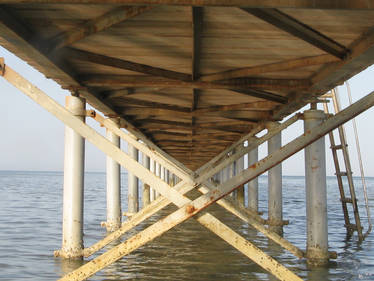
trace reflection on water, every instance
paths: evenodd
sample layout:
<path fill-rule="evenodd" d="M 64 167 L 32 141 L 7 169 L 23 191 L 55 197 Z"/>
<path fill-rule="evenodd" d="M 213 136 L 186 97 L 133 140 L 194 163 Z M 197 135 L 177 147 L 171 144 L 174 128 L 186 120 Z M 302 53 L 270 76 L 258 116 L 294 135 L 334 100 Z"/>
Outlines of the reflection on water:
<path fill-rule="evenodd" d="M 0 280 L 54 280 L 81 265 L 84 261 L 67 261 L 53 257 L 53 250 L 59 249 L 61 241 L 61 229 L 62 173 L 0 172 L 0 228 Z M 89 280 L 277 280 L 236 250 L 192 219 L 185 222 L 158 238 L 96 274 Z M 226 224 L 306 280 L 374 280 L 374 266 L 373 233 L 362 244 L 358 244 L 356 237 L 346 241 L 343 217 L 335 178 L 328 178 L 329 237 L 330 250 L 338 252 L 339 257 L 325 268 L 308 268 L 303 260 L 299 260 L 218 206 L 210 206 L 208 210 Z M 284 177 L 284 218 L 290 220 L 290 224 L 284 227 L 285 237 L 300 248 L 305 249 L 305 228 L 304 177 Z M 88 173 L 86 177 L 85 220 L 85 245 L 88 246 L 105 236 L 105 230 L 100 227 L 100 222 L 105 220 L 105 174 L 97 173 Z M 129 233 L 121 240 L 126 239 L 177 208 L 170 206 Z M 260 207 L 266 217 L 267 194 L 265 177 L 260 177 Z M 374 201 L 374 179 L 368 180 L 371 206 Z M 124 187 L 122 198 L 126 198 L 126 191 Z M 126 182 L 126 175 L 123 175 L 123 182 Z M 361 219 L 365 219 L 363 211 Z M 124 201 L 123 209 L 127 208 Z M 363 200 L 358 201 L 363 205 Z"/>

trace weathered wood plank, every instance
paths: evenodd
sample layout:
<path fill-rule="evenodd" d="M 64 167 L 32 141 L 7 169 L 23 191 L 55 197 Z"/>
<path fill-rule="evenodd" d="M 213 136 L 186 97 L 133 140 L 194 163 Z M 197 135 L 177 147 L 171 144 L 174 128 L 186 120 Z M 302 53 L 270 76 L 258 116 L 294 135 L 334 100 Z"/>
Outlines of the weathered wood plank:
<path fill-rule="evenodd" d="M 316 56 L 312 56 L 288 60 L 262 65 L 258 65 L 254 66 L 230 70 L 222 72 L 205 75 L 200 78 L 201 81 L 205 81 L 210 82 L 220 80 L 224 80 L 229 79 L 249 76 L 253 75 L 266 73 L 283 71 L 301 68 L 309 66 L 318 65 L 339 61 L 339 59 L 334 56 L 330 55 L 320 55 Z"/>
<path fill-rule="evenodd" d="M 186 88 L 209 89 L 237 89 L 237 90 L 250 88 L 261 89 L 295 89 L 293 90 L 302 89 L 310 88 L 310 81 L 305 79 L 271 79 L 250 77 L 244 78 L 239 78 L 217 82 L 216 83 L 195 81 L 191 82 L 177 81 L 158 77 L 144 76 L 118 75 L 81 75 L 78 79 L 82 84 L 88 87 L 108 87 L 112 86 L 123 87 L 149 87 L 172 88 Z"/>

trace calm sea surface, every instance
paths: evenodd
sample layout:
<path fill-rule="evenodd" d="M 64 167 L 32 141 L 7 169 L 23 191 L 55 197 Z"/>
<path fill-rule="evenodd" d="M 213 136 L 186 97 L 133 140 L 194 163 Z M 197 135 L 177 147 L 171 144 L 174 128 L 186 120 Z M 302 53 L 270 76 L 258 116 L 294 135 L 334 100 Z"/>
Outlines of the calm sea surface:
<path fill-rule="evenodd" d="M 80 265 L 79 262 L 67 262 L 53 256 L 53 250 L 59 249 L 61 242 L 62 192 L 63 174 L 59 172 L 16 172 L 0 171 L 0 280 L 55 280 Z M 175 228 L 95 275 L 91 280 L 276 280 L 247 258 L 193 220 L 189 220 Z M 304 260 L 300 261 L 284 250 L 270 242 L 247 225 L 218 207 L 214 206 L 210 207 L 210 211 L 225 223 L 231 227 L 306 280 L 374 280 L 374 235 L 370 234 L 362 244 L 357 243 L 357 234 L 350 240 L 346 239 L 342 212 L 335 178 L 331 176 L 328 180 L 329 250 L 338 252 L 338 259 L 325 268 L 317 269 L 308 269 Z M 285 238 L 301 248 L 305 249 L 305 210 L 304 177 L 283 177 L 284 219 L 290 220 L 290 224 L 284 227 Z M 85 180 L 85 246 L 88 246 L 105 236 L 105 230 L 100 227 L 100 222 L 105 220 L 105 173 L 87 173 Z M 260 208 L 266 218 L 267 192 L 267 177 L 260 177 Z M 160 214 L 150 219 L 123 238 L 125 239 L 176 208 L 171 206 Z M 374 178 L 367 178 L 371 208 L 374 204 Z M 362 220 L 366 229 L 367 224 L 364 209 L 364 202 L 360 191 L 358 194 Z M 126 210 L 126 174 L 123 174 L 123 210 Z M 356 190 L 361 190 L 360 180 L 356 179 Z"/>

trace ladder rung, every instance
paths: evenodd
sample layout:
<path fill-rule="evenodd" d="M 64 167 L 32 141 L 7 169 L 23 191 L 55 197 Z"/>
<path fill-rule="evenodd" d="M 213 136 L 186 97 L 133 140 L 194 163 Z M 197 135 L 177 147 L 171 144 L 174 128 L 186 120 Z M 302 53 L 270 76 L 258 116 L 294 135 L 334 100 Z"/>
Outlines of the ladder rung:
<path fill-rule="evenodd" d="M 340 173 L 335 173 L 335 175 L 342 176 L 347 176 L 348 174 L 348 172 L 338 172 Z M 352 172 L 349 173 L 352 174 Z"/>
<path fill-rule="evenodd" d="M 352 198 L 341 198 L 340 201 L 346 203 L 351 203 L 352 204 L 353 202 Z M 356 202 L 359 200 L 355 199 Z"/>
<path fill-rule="evenodd" d="M 336 145 L 330 146 L 331 149 L 340 150 L 338 149 L 343 149 L 343 145 L 339 144 L 341 145 Z M 346 148 L 348 145 L 345 145 Z"/>

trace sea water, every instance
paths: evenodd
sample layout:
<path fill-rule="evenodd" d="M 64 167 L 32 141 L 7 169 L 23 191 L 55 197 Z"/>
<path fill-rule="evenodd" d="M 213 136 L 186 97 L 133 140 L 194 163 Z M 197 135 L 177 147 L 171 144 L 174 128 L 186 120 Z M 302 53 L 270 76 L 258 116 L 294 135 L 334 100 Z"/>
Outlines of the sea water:
<path fill-rule="evenodd" d="M 81 265 L 84 261 L 68 261 L 53 257 L 53 251 L 61 247 L 62 195 L 63 173 L 57 172 L 0 171 L 0 280 L 55 280 Z M 88 280 L 233 280 L 276 280 L 274 278 L 218 237 L 192 219 L 185 222 L 113 264 L 99 272 Z M 304 260 L 298 259 L 220 207 L 213 205 L 208 209 L 219 219 L 293 271 L 305 280 L 374 280 L 374 234 L 370 234 L 363 243 L 358 243 L 357 234 L 347 240 L 336 177 L 327 177 L 328 199 L 329 241 L 330 251 L 338 252 L 338 259 L 330 262 L 326 268 L 308 268 Z M 305 177 L 287 177 L 283 178 L 283 198 L 284 218 L 290 222 L 284 229 L 284 237 L 302 249 L 306 247 L 305 196 Z M 99 224 L 105 220 L 105 173 L 85 173 L 84 242 L 86 247 L 105 237 L 106 232 Z M 263 216 L 267 218 L 267 177 L 262 175 L 259 179 L 260 196 L 259 209 L 264 212 Z M 121 239 L 124 240 L 177 208 L 171 205 L 164 210 L 129 232 Z M 355 178 L 356 187 L 362 222 L 366 231 L 367 221 L 360 178 Z M 367 178 L 370 207 L 374 206 L 374 178 Z M 126 191 L 127 177 L 125 172 L 122 176 L 122 210 L 126 210 Z"/>

